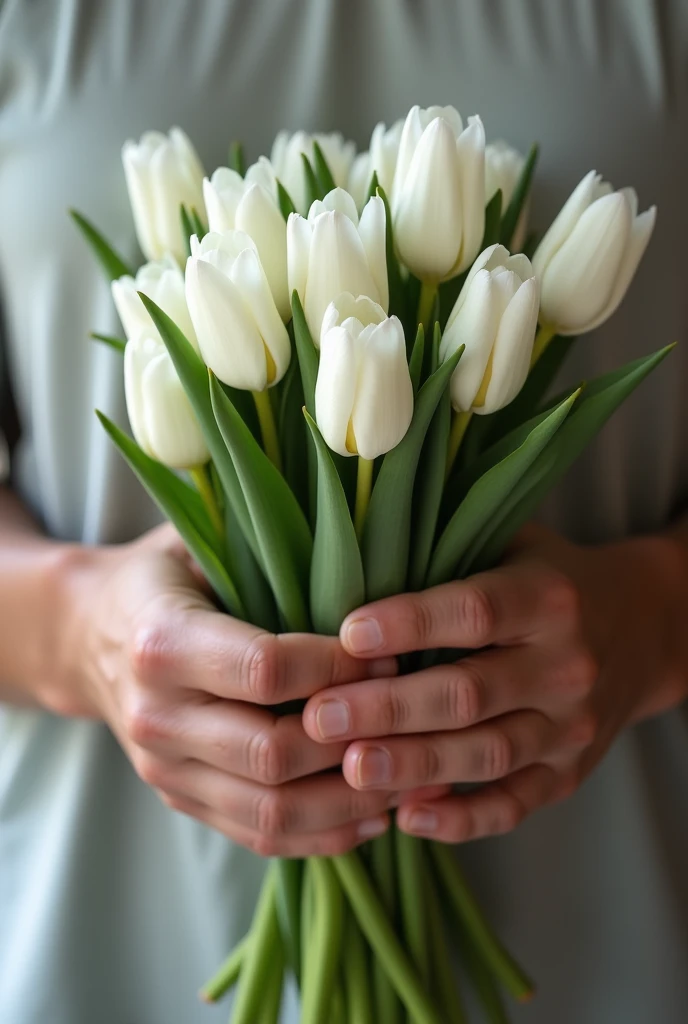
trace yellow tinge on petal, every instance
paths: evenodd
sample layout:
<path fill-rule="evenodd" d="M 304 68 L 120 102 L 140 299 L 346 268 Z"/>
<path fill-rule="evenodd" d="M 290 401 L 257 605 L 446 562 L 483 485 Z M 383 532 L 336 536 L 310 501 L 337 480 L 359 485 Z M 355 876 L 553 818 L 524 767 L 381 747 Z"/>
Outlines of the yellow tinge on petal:
<path fill-rule="evenodd" d="M 358 449 L 353 427 L 352 419 L 349 421 L 347 428 L 345 443 L 347 450 L 353 455 L 358 455 Z"/>
<path fill-rule="evenodd" d="M 267 380 L 267 386 L 269 387 L 275 382 L 277 374 L 277 369 L 276 364 L 268 347 L 264 344 L 266 358 Z"/>
<path fill-rule="evenodd" d="M 484 406 L 486 399 L 488 390 L 492 375 L 494 355 L 494 345 L 492 346 L 485 371 L 480 386 L 472 404 L 473 408 L 480 408 Z"/>

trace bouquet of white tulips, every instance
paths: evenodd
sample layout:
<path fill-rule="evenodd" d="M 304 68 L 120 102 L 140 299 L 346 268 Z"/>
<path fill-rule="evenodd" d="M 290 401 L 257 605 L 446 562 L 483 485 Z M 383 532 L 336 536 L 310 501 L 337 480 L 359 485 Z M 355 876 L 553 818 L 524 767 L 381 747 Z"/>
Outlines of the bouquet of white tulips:
<path fill-rule="evenodd" d="M 621 302 L 653 230 L 655 209 L 638 215 L 634 190 L 615 191 L 592 171 L 581 181 L 539 243 L 526 227 L 536 147 L 526 160 L 504 143 L 488 145 L 478 116 L 464 122 L 453 107 L 413 108 L 402 123 L 374 129 L 369 151 L 359 155 L 338 135 L 279 134 L 271 155 L 245 169 L 241 146 L 232 145 L 229 163 L 208 177 L 184 132 L 149 133 L 122 151 L 143 266 L 130 268 L 86 219 L 73 214 L 109 277 L 126 339 L 96 335 L 122 351 L 127 405 L 134 440 L 99 412 L 104 428 L 183 539 L 227 613 L 273 631 L 313 631 L 335 636 L 348 613 L 368 601 L 457 579 L 498 562 L 509 541 L 621 402 L 663 358 L 668 348 L 552 399 L 546 394 L 574 338 L 605 321 Z M 501 993 L 528 1000 L 533 985 L 490 930 L 449 847 L 412 838 L 392 829 L 360 850 L 329 858 L 271 861 L 249 934 L 201 993 L 212 1002 L 236 985 L 233 1024 L 278 1021 L 284 979 L 291 973 L 300 989 L 302 1021 L 308 1024 L 392 1024 L 407 1018 L 420 1024 L 465 1021 L 454 964 L 467 976 L 489 1021 L 505 1020 Z M 404 670 L 462 654 L 447 651 L 407 659 Z"/>

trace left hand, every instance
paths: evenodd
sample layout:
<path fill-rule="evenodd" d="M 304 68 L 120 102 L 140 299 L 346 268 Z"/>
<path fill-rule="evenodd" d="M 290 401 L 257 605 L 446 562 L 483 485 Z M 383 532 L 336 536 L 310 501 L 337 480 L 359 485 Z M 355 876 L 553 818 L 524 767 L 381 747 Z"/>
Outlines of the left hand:
<path fill-rule="evenodd" d="M 453 843 L 511 830 L 531 811 L 571 794 L 602 757 L 618 733 L 629 724 L 676 706 L 688 694 L 688 553 L 681 543 L 662 537 L 637 539 L 598 547 L 579 547 L 539 527 L 529 526 L 520 536 L 507 561 L 498 569 L 422 592 L 389 598 L 356 611 L 345 620 L 340 635 L 345 649 L 355 656 L 368 659 L 433 648 L 456 648 L 476 651 L 455 664 L 438 666 L 400 678 L 378 679 L 328 688 L 309 699 L 303 718 L 305 731 L 318 742 L 350 741 L 343 760 L 343 773 L 352 788 L 393 790 L 405 793 L 396 818 L 402 831 Z M 454 783 L 483 783 L 481 787 L 462 795 L 451 792 Z M 431 800 L 417 790 L 446 783 L 441 796 Z"/>

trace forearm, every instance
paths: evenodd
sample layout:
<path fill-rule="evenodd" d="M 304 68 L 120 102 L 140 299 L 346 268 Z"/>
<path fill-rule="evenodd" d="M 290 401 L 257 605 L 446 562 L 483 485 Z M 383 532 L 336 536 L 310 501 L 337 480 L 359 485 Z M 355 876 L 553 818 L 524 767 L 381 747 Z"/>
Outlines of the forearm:
<path fill-rule="evenodd" d="M 63 612 L 65 570 L 67 563 L 78 558 L 78 550 L 75 546 L 57 542 L 45 536 L 31 514 L 11 490 L 0 487 L 0 701 L 29 706 L 53 706 L 60 701 L 54 692 L 63 643 Z"/>

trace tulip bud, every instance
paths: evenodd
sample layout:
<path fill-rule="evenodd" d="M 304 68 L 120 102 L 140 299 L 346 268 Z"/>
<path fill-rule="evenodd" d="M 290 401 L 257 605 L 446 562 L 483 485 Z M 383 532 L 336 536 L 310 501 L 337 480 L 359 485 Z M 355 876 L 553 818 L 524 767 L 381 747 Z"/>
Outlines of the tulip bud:
<path fill-rule="evenodd" d="M 392 210 L 396 245 L 401 259 L 412 273 L 430 285 L 452 278 L 469 267 L 479 251 L 484 232 L 485 202 L 484 160 L 485 140 L 483 125 L 479 117 L 470 117 L 465 131 L 459 113 L 452 107 L 431 107 L 424 110 L 415 105 L 408 114 L 402 132 L 393 187 Z"/>
<path fill-rule="evenodd" d="M 203 435 L 189 400 L 173 366 L 171 359 L 157 333 L 144 330 L 128 341 L 124 356 L 124 374 L 126 403 L 132 431 L 137 442 L 147 455 L 174 469 L 190 469 L 208 462 L 209 454 Z"/>
<path fill-rule="evenodd" d="M 485 201 L 487 205 L 499 189 L 502 194 L 502 212 L 508 207 L 525 166 L 525 157 L 517 150 L 504 141 L 499 140 L 486 146 L 485 151 Z M 512 251 L 519 252 L 526 236 L 529 204 L 527 199 L 521 211 L 511 244 Z"/>
<path fill-rule="evenodd" d="M 589 332 L 611 316 L 623 299 L 651 236 L 656 218 L 656 207 L 637 215 L 637 195 L 633 189 L 627 187 L 616 192 L 592 170 L 583 179 L 571 195 L 543 238 L 533 258 L 533 266 L 541 287 L 541 324 L 555 333 L 565 335 Z"/>
<path fill-rule="evenodd" d="M 465 349 L 460 362 L 451 379 L 450 388 L 452 404 L 456 411 L 487 414 L 497 411 L 513 400 L 521 389 L 528 375 L 538 314 L 539 290 L 530 261 L 522 254 L 511 256 L 504 247 L 497 244 L 486 249 L 473 265 L 449 318 L 441 341 L 440 358 L 444 361 L 463 344 Z"/>
<path fill-rule="evenodd" d="M 286 131 L 280 131 L 276 137 L 272 148 L 270 161 L 277 177 L 289 194 L 298 212 L 304 215 L 308 212 L 308 202 L 302 157 L 303 153 L 313 164 L 313 142 L 317 141 L 327 162 L 336 186 L 346 188 L 355 154 L 355 146 L 353 142 L 345 140 L 340 133 L 318 133 L 311 135 L 301 130 L 291 135 Z"/>
<path fill-rule="evenodd" d="M 246 233 L 253 239 L 280 315 L 285 322 L 292 318 L 287 280 L 286 224 L 280 211 L 277 198 L 276 179 L 268 160 L 264 157 L 248 169 L 244 178 L 232 169 L 218 168 L 209 179 L 203 180 L 203 191 L 210 232 L 222 232 L 235 229 Z"/>
<path fill-rule="evenodd" d="M 367 460 L 371 460 L 395 447 L 405 436 L 413 415 L 413 388 L 407 363 L 404 331 L 397 317 L 386 318 L 383 310 L 369 299 L 343 295 L 327 311 L 328 322 L 334 324 L 322 335 L 320 359 L 315 395 L 316 420 L 326 443 L 335 451 L 344 456 L 358 455 Z"/>
<path fill-rule="evenodd" d="M 199 242 L 195 235 L 191 240 L 192 253 L 186 264 L 186 295 L 190 316 L 197 335 L 200 351 L 206 363 L 221 381 L 236 388 L 260 392 L 280 381 L 288 367 L 291 355 L 289 336 L 278 312 L 254 242 L 247 234 L 239 231 L 229 231 L 222 233 L 210 232 Z"/>
<path fill-rule="evenodd" d="M 139 245 L 147 260 L 160 260 L 168 251 L 182 264 L 185 257 L 186 243 L 181 226 L 180 207 L 183 203 L 188 209 L 195 208 L 199 213 L 203 213 L 202 183 L 204 172 L 197 154 L 186 134 L 180 128 L 172 128 L 168 136 L 156 131 L 145 132 L 138 144 L 131 140 L 125 143 L 122 153 L 125 174 Z"/>
<path fill-rule="evenodd" d="M 379 197 L 370 198 L 359 218 L 353 198 L 341 188 L 330 191 L 323 201 L 313 202 L 307 219 L 292 213 L 287 222 L 287 249 L 289 290 L 298 292 L 314 342 L 318 346 L 324 313 L 330 302 L 343 292 L 367 296 L 387 310 L 389 301 L 386 256 L 385 205 Z"/>
<path fill-rule="evenodd" d="M 391 196 L 399 148 L 404 121 L 400 118 L 388 130 L 383 122 L 376 124 L 371 137 L 369 150 L 358 155 L 353 162 L 349 179 L 348 190 L 353 197 L 360 211 L 368 198 L 368 191 L 374 172 L 387 197 Z"/>
<path fill-rule="evenodd" d="M 189 314 L 185 296 L 184 275 L 173 258 L 168 255 L 164 260 L 145 264 L 138 270 L 135 278 L 127 275 L 112 282 L 112 295 L 127 338 L 131 338 L 143 331 L 157 333 L 149 314 L 141 301 L 138 292 L 148 295 L 175 323 L 197 349 L 196 335 Z"/>

